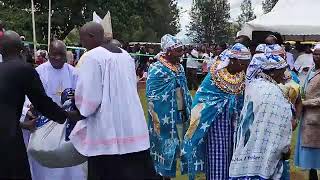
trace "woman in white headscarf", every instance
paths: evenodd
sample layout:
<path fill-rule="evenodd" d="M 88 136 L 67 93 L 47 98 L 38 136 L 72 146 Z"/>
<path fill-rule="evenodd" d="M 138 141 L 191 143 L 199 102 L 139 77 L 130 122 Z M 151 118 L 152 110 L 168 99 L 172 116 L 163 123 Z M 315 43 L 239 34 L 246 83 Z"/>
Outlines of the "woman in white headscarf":
<path fill-rule="evenodd" d="M 289 101 L 284 95 L 278 84 L 284 82 L 284 73 L 288 65 L 285 60 L 278 55 L 274 55 L 271 53 L 259 53 L 254 55 L 247 72 L 247 81 L 245 93 L 245 98 L 240 120 L 236 132 L 236 139 L 235 148 L 230 167 L 230 179 L 244 180 L 242 179 L 251 180 L 279 179 L 283 176 L 284 160 L 288 158 L 291 139 L 292 128 L 291 123 L 292 116 L 291 105 Z"/>

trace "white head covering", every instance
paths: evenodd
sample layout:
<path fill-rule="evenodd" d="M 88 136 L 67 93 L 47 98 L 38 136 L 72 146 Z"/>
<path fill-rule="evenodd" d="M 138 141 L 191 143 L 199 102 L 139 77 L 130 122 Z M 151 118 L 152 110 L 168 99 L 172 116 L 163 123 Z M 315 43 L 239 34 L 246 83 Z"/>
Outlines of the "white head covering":
<path fill-rule="evenodd" d="M 179 47 L 182 47 L 183 45 L 181 41 L 177 38 L 176 37 L 169 34 L 164 35 L 161 39 L 161 47 L 163 52 L 167 52 L 169 50 L 175 49 Z"/>
<path fill-rule="evenodd" d="M 217 68 L 217 70 L 223 69 L 224 68 L 228 66 L 230 62 L 230 59 L 237 59 L 241 60 L 250 61 L 251 57 L 251 53 L 248 48 L 243 45 L 239 43 L 236 43 L 236 44 L 231 47 L 233 48 L 224 51 L 219 55 L 221 60 L 222 60 L 222 63 L 219 64 Z"/>
<path fill-rule="evenodd" d="M 280 56 L 278 55 L 274 55 L 270 53 L 258 53 L 253 56 L 252 61 L 251 61 L 247 70 L 247 80 L 250 81 L 255 78 L 257 74 L 258 74 L 264 70 L 278 69 L 282 69 L 288 66 L 287 62 Z M 265 50 L 270 51 L 269 47 Z"/>
<path fill-rule="evenodd" d="M 320 49 L 320 43 L 319 43 L 315 45 L 314 50 L 319 49 Z"/>

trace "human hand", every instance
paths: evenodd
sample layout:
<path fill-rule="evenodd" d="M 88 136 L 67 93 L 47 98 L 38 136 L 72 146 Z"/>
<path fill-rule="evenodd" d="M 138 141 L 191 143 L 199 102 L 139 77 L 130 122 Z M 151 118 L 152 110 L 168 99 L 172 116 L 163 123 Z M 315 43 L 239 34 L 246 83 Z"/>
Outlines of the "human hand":
<path fill-rule="evenodd" d="M 37 118 L 32 118 L 34 119 L 30 119 L 20 123 L 21 127 L 22 128 L 30 131 L 33 132 L 36 130 L 36 124 Z"/>
<path fill-rule="evenodd" d="M 69 111 L 68 113 L 67 111 L 68 117 L 68 119 L 71 121 L 75 121 L 76 122 L 82 119 L 82 117 L 80 113 L 78 112 L 80 111 Z"/>
<path fill-rule="evenodd" d="M 287 153 L 283 153 L 282 156 L 283 158 L 281 159 L 286 160 L 290 159 L 291 152 L 291 148 L 290 147 Z"/>

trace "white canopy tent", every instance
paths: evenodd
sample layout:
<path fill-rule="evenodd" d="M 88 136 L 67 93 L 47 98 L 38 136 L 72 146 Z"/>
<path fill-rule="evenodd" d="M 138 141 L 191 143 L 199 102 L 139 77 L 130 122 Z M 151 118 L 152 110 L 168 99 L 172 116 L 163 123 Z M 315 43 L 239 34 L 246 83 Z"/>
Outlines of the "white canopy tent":
<path fill-rule="evenodd" d="M 238 32 L 238 35 L 246 35 L 252 38 L 252 31 L 268 31 L 277 32 L 284 36 L 285 40 L 297 40 L 304 41 L 313 40 L 315 41 L 320 40 L 320 15 L 319 11 L 320 5 L 320 0 L 279 0 L 278 2 L 272 10 L 272 11 L 259 17 L 256 19 L 246 23 L 245 24 L 240 32 Z"/>

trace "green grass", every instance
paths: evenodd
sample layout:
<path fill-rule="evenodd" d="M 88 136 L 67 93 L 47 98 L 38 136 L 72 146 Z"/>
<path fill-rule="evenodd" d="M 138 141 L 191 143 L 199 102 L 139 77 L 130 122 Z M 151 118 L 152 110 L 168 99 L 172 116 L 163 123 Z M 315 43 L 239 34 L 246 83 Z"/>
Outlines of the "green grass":
<path fill-rule="evenodd" d="M 292 139 L 291 148 L 291 156 L 290 160 L 291 168 L 291 180 L 307 180 L 307 173 L 298 168 L 293 165 L 293 160 L 295 147 L 297 135 L 297 130 L 296 130 L 293 135 Z M 146 98 L 145 91 L 144 89 L 139 89 L 139 94 L 140 98 L 145 114 L 146 116 L 147 114 L 147 102 Z M 176 176 L 175 180 L 186 180 L 188 179 L 187 176 L 182 176 L 177 167 L 177 178 Z M 197 180 L 203 180 L 205 179 L 204 175 L 199 175 L 197 178 Z M 191 91 L 191 94 L 194 95 L 195 93 L 195 91 Z"/>

